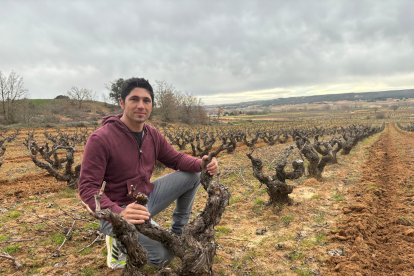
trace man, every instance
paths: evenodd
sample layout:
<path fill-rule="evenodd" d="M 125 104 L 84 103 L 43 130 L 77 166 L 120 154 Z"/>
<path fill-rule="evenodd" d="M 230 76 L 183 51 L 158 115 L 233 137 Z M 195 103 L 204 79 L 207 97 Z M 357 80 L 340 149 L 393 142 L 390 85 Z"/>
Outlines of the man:
<path fill-rule="evenodd" d="M 86 145 L 83 157 L 79 182 L 79 193 L 82 201 L 88 205 L 91 210 L 95 210 L 94 196 L 98 193 L 103 181 L 106 181 L 105 191 L 101 199 L 101 208 L 110 208 L 112 212 L 120 214 L 125 220 L 132 224 L 142 224 L 176 201 L 171 231 L 180 235 L 184 226 L 188 222 L 195 194 L 199 185 L 202 166 L 206 166 L 206 170 L 212 175 L 216 174 L 218 167 L 217 159 L 213 158 L 211 162 L 206 165 L 207 155 L 200 159 L 176 151 L 155 128 L 145 123 L 150 116 L 154 103 L 154 95 L 152 87 L 147 80 L 140 78 L 126 79 L 122 87 L 120 103 L 123 113 L 119 115 L 106 117 L 103 121 L 103 126 L 96 130 L 89 138 Z M 161 266 L 172 258 L 171 254 L 158 242 L 140 234 L 139 241 L 147 251 L 150 263 Z M 125 260 L 120 257 L 121 253 L 112 232 L 112 225 L 106 221 L 101 221 L 101 231 L 107 235 L 107 244 L 108 252 L 107 265 L 112 268 L 123 267 Z M 150 180 L 156 160 L 177 171 L 160 178 L 151 183 Z M 137 204 L 127 195 L 130 189 L 149 195 L 147 206 Z"/>

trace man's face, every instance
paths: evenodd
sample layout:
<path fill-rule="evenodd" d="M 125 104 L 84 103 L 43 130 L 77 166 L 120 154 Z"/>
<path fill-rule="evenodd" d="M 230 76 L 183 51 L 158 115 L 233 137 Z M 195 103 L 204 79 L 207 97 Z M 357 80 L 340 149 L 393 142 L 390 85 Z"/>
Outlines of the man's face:
<path fill-rule="evenodd" d="M 152 100 L 150 94 L 146 89 L 142 88 L 134 88 L 128 95 L 124 100 L 126 101 L 120 100 L 120 105 L 123 110 L 123 115 L 131 124 L 136 123 L 140 124 L 145 122 L 149 118 L 152 111 Z"/>

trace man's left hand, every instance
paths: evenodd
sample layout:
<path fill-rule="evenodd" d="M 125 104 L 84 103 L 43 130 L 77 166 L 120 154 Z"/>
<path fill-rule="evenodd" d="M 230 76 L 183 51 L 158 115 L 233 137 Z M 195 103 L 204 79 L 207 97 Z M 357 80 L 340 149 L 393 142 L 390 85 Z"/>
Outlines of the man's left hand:
<path fill-rule="evenodd" d="M 207 165 L 205 165 L 208 160 L 208 156 L 206 155 L 205 154 L 202 158 L 202 165 L 203 169 L 205 168 L 210 175 L 214 175 L 217 174 L 218 170 L 218 162 L 216 158 L 214 156 L 211 160 Z"/>

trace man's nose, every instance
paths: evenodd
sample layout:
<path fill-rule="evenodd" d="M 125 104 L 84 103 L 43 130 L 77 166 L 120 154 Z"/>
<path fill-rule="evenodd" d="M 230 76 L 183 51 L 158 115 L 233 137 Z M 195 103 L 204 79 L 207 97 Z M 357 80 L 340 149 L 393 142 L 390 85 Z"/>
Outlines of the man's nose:
<path fill-rule="evenodd" d="M 137 103 L 137 107 L 140 108 L 144 108 L 144 102 L 141 100 L 140 99 Z"/>

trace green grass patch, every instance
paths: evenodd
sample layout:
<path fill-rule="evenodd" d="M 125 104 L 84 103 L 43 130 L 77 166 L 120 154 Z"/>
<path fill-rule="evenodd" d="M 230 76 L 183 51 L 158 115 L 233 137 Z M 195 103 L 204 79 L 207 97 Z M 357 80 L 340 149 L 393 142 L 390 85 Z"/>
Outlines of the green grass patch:
<path fill-rule="evenodd" d="M 63 240 L 64 242 L 65 236 L 65 235 L 61 233 L 53 233 L 50 238 L 50 239 L 53 243 L 58 245 L 62 244 Z"/>
<path fill-rule="evenodd" d="M 91 254 L 93 250 L 91 249 L 93 248 L 89 247 L 84 249 L 80 252 L 79 253 L 79 254 L 84 256 L 87 255 Z"/>
<path fill-rule="evenodd" d="M 284 235 L 277 236 L 274 238 L 274 242 L 275 244 L 279 243 L 288 242 L 286 241 L 291 241 L 295 240 L 296 235 L 294 234 L 288 234 Z"/>
<path fill-rule="evenodd" d="M 106 257 L 107 255 L 107 249 L 105 246 L 101 252 L 101 255 Z"/>
<path fill-rule="evenodd" d="M 305 239 L 302 241 L 301 242 L 301 248 L 306 249 L 310 249 L 316 246 L 322 246 L 326 245 L 327 241 L 327 236 L 323 233 L 317 233 L 313 238 L 309 239 Z"/>
<path fill-rule="evenodd" d="M 308 250 L 314 247 L 316 243 L 314 239 L 303 239 L 300 243 L 300 248 L 303 249 Z"/>
<path fill-rule="evenodd" d="M 242 257 L 237 259 L 233 261 L 232 265 L 233 269 L 244 269 L 254 263 L 254 259 L 256 258 L 256 252 L 254 251 L 247 251 Z"/>
<path fill-rule="evenodd" d="M 258 192 L 259 196 L 263 196 L 263 195 L 267 194 L 267 188 L 262 188 L 264 189 L 260 189 Z"/>
<path fill-rule="evenodd" d="M 16 244 L 11 244 L 13 245 L 9 245 L 3 248 L 2 251 L 8 253 L 8 254 L 12 254 L 18 252 L 20 250 L 20 246 Z"/>
<path fill-rule="evenodd" d="M 239 175 L 236 173 L 231 173 L 227 175 L 226 176 L 226 177 L 222 179 L 223 178 L 220 178 L 221 182 L 226 185 L 228 186 L 232 186 L 228 184 L 237 183 L 239 182 Z"/>
<path fill-rule="evenodd" d="M 265 205 L 265 201 L 264 200 L 260 198 L 256 198 L 254 201 L 254 205 L 257 206 L 261 207 L 261 206 Z"/>
<path fill-rule="evenodd" d="M 294 270 L 295 273 L 300 276 L 310 276 L 314 275 L 312 271 L 308 268 L 304 267 L 306 268 L 300 267 L 302 268 L 298 268 Z"/>
<path fill-rule="evenodd" d="M 10 240 L 10 237 L 6 235 L 0 235 L 0 242 L 6 241 Z"/>
<path fill-rule="evenodd" d="M 16 210 L 12 210 L 14 211 L 11 211 L 7 213 L 7 217 L 12 218 L 10 219 L 15 219 L 20 217 L 21 216 L 21 212 Z"/>
<path fill-rule="evenodd" d="M 241 201 L 242 199 L 242 197 L 240 196 L 231 196 L 229 201 L 229 205 L 232 205 L 237 203 Z"/>
<path fill-rule="evenodd" d="M 214 263 L 219 263 L 225 260 L 224 259 L 222 256 L 215 255 L 213 259 L 214 259 Z"/>
<path fill-rule="evenodd" d="M 286 216 L 282 216 L 280 219 L 283 224 L 285 227 L 289 226 L 289 224 L 293 221 L 294 217 L 291 215 L 284 215 Z"/>
<path fill-rule="evenodd" d="M 65 189 L 59 192 L 57 195 L 58 198 L 72 198 L 77 197 L 77 193 L 76 190 L 73 189 L 69 187 L 65 187 Z"/>
<path fill-rule="evenodd" d="M 337 202 L 343 201 L 345 199 L 344 195 L 340 193 L 337 191 L 332 195 L 332 199 Z"/>
<path fill-rule="evenodd" d="M 80 271 L 80 275 L 83 276 L 89 276 L 98 275 L 98 271 L 96 269 L 87 267 L 85 268 L 84 268 Z"/>
<path fill-rule="evenodd" d="M 406 217 L 400 217 L 397 219 L 397 223 L 401 225 L 408 226 L 414 226 L 414 220 L 411 219 Z"/>
<path fill-rule="evenodd" d="M 53 102 L 53 100 L 49 99 L 29 99 L 30 103 L 37 107 L 47 105 Z"/>
<path fill-rule="evenodd" d="M 305 256 L 303 252 L 298 250 L 294 250 L 290 252 L 285 256 L 290 260 L 302 260 Z"/>
<path fill-rule="evenodd" d="M 378 190 L 379 186 L 375 183 L 373 182 L 368 182 L 366 185 L 366 189 L 369 191 L 373 191 Z"/>
<path fill-rule="evenodd" d="M 226 235 L 232 232 L 232 229 L 228 227 L 222 226 L 217 226 L 215 227 L 216 233 L 217 233 Z"/>
<path fill-rule="evenodd" d="M 275 242 L 275 236 L 270 236 L 270 235 L 266 237 L 262 238 L 258 244 L 259 246 L 264 248 L 265 247 L 274 247 L 276 243 Z M 262 253 L 261 251 L 260 253 Z"/>
<path fill-rule="evenodd" d="M 323 212 L 318 212 L 314 217 L 314 219 L 315 223 L 320 224 L 324 223 L 325 221 L 325 213 Z"/>
<path fill-rule="evenodd" d="M 26 276 L 37 275 L 41 275 L 40 272 L 40 268 L 36 267 L 35 268 L 31 268 L 22 275 Z"/>
<path fill-rule="evenodd" d="M 323 233 L 319 233 L 315 236 L 315 240 L 316 244 L 321 246 L 326 245 L 327 241 L 328 240 L 326 235 Z"/>
<path fill-rule="evenodd" d="M 264 200 L 260 198 L 256 198 L 253 203 L 253 209 L 252 209 L 254 213 L 258 215 L 261 214 L 262 211 L 265 205 L 265 201 Z"/>
<path fill-rule="evenodd" d="M 35 224 L 33 227 L 34 230 L 38 231 L 42 231 L 46 229 L 47 227 L 48 226 L 44 223 L 37 223 L 39 224 Z"/>
<path fill-rule="evenodd" d="M 89 222 L 91 223 L 87 223 L 84 227 L 85 229 L 90 230 L 98 230 L 100 226 L 100 224 L 96 222 Z"/>

